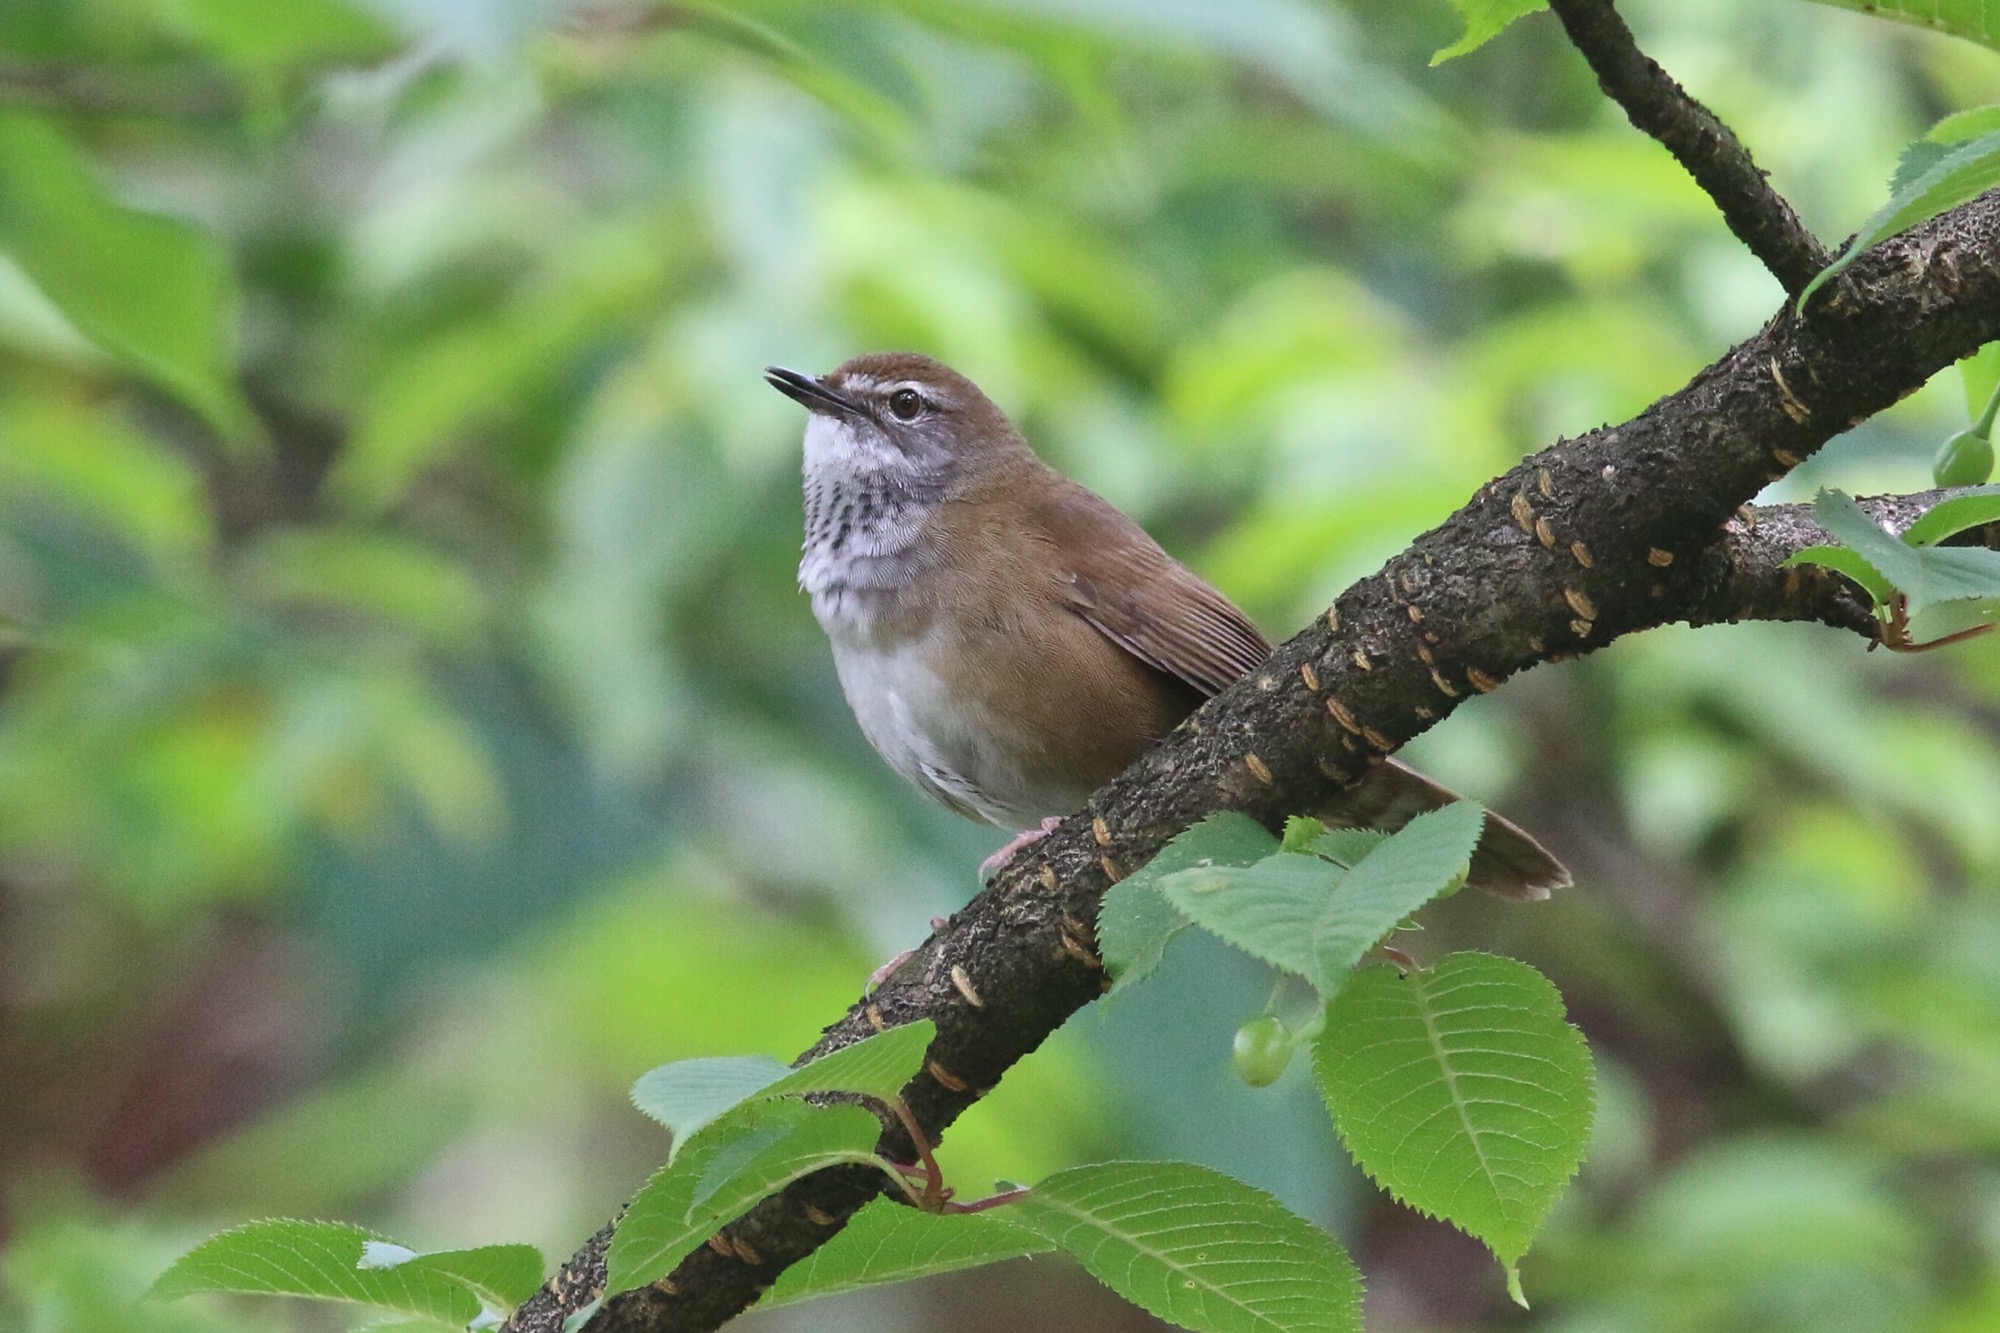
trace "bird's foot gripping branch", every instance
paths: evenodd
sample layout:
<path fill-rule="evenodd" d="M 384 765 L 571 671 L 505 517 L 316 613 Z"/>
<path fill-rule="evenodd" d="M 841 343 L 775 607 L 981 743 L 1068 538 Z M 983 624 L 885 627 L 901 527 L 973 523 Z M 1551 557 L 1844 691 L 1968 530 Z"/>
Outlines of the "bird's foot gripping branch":
<path fill-rule="evenodd" d="M 1478 1236 L 1504 1265 L 1509 1292 L 1525 1304 L 1517 1264 L 1581 1160 L 1593 1117 L 1591 1057 L 1551 984 L 1527 964 L 1483 953 L 1454 953 L 1422 968 L 1385 941 L 1429 901 L 1462 887 L 1486 818 L 1478 806 L 1463 802 L 1419 817 L 1393 836 L 1291 820 L 1281 841 L 1244 815 L 1220 813 L 1190 829 L 1107 895 L 1098 935 L 1114 991 L 1144 979 L 1178 931 L 1198 927 L 1265 961 L 1314 995 L 1302 1016 L 1269 1010 L 1245 1024 L 1238 1068 L 1255 1085 L 1273 1081 L 1297 1047 L 1309 1047 L 1314 1079 L 1354 1160 L 1394 1197 Z M 1121 1161 L 1080 1166 L 968 1201 L 955 1196 L 903 1096 L 927 1062 L 937 1025 L 917 1018 L 793 1068 L 764 1057 L 700 1059 L 664 1066 L 638 1080 L 633 1101 L 673 1132 L 670 1158 L 632 1200 L 608 1241 L 605 1285 L 566 1317 L 568 1327 L 585 1327 L 610 1296 L 649 1286 L 673 1293 L 675 1269 L 700 1249 L 753 1269 L 766 1264 L 754 1241 L 726 1234 L 724 1225 L 793 1183 L 836 1166 L 871 1172 L 878 1193 L 808 1260 L 787 1268 L 759 1303 L 765 1307 L 1049 1251 L 1064 1252 L 1118 1294 L 1177 1326 L 1218 1333 L 1249 1329 L 1360 1330 L 1360 1280 L 1355 1265 L 1334 1237 L 1261 1191 L 1193 1162 Z M 159 1279 L 157 1297 L 222 1290 L 348 1301 L 459 1327 L 502 1319 L 541 1282 L 540 1258 L 523 1245 L 424 1256 L 343 1224 L 259 1222 L 204 1241 Z"/>

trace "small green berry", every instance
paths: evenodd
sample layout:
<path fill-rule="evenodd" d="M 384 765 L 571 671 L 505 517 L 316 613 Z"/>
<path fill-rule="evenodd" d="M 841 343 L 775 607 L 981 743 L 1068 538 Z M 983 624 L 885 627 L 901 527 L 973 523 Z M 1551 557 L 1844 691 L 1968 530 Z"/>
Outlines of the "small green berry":
<path fill-rule="evenodd" d="M 1989 439 L 1975 430 L 1965 430 L 1950 436 L 1939 449 L 1933 465 L 1934 482 L 1941 487 L 1974 486 L 1984 484 L 1991 478 L 1994 465 L 1994 449 Z"/>
<path fill-rule="evenodd" d="M 1274 1083 L 1289 1065 L 1294 1049 L 1293 1037 L 1282 1020 L 1272 1014 L 1264 1014 L 1245 1022 L 1236 1032 L 1233 1044 L 1233 1063 L 1238 1076 L 1250 1087 L 1264 1087 Z"/>

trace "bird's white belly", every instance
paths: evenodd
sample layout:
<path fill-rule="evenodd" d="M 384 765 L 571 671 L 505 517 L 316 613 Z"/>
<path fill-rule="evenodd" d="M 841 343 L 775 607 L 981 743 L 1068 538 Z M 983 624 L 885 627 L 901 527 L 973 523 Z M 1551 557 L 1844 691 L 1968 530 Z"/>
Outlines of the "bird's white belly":
<path fill-rule="evenodd" d="M 897 773 L 944 804 L 1010 829 L 1028 827 L 1048 811 L 1038 809 L 1030 780 L 988 739 L 1008 721 L 994 718 L 976 693 L 957 687 L 933 665 L 944 654 L 934 635 L 918 635 L 891 645 L 841 633 L 829 623 L 837 670 L 848 701 L 867 739 Z"/>

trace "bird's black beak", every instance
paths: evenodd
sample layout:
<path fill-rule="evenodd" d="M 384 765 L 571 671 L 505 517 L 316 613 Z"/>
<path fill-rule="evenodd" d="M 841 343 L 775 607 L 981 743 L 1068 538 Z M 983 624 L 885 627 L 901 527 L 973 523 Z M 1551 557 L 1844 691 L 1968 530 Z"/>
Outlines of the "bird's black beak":
<path fill-rule="evenodd" d="M 816 413 L 849 416 L 862 414 L 862 408 L 855 402 L 831 389 L 818 378 L 785 367 L 766 367 L 765 378 L 770 385 Z"/>

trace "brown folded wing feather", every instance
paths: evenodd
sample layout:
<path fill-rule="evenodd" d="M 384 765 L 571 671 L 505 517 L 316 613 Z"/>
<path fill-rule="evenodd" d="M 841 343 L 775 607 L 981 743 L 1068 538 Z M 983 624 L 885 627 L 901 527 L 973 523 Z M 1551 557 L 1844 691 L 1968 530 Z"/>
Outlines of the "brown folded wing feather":
<path fill-rule="evenodd" d="M 1266 659 L 1271 647 L 1254 625 L 1229 600 L 1169 555 L 1136 524 L 1098 496 L 1067 481 L 1051 491 L 1037 516 L 1070 562 L 1069 606 L 1100 632 L 1140 660 L 1212 697 Z"/>

